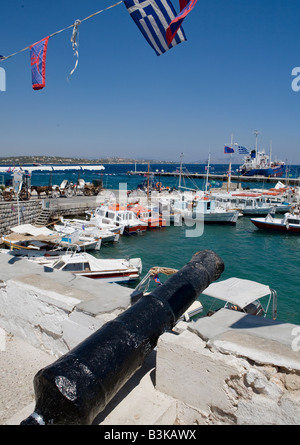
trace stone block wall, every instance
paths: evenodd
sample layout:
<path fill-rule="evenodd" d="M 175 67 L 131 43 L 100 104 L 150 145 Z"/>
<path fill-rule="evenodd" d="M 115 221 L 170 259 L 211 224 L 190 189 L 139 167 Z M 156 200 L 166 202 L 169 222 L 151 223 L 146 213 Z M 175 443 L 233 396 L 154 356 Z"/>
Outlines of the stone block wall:
<path fill-rule="evenodd" d="M 19 224 L 33 223 L 41 211 L 42 207 L 42 201 L 40 200 L 33 199 L 29 201 L 21 201 L 18 203 L 17 201 L 3 202 L 0 203 L 0 235 L 4 235 L 8 233 L 10 228 Z"/>
<path fill-rule="evenodd" d="M 167 333 L 160 337 L 157 349 L 156 389 L 177 400 L 177 424 L 216 424 L 257 425 L 296 425 L 300 423 L 300 372 L 294 369 L 281 368 L 275 365 L 256 363 L 246 357 L 240 357 L 235 354 L 223 353 L 207 343 L 195 334 L 187 330 L 178 335 Z"/>

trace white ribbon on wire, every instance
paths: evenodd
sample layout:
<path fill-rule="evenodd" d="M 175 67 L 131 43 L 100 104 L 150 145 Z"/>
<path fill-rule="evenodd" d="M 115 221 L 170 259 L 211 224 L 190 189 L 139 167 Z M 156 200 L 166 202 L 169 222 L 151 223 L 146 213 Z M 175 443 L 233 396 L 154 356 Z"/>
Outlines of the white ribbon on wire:
<path fill-rule="evenodd" d="M 74 55 L 76 58 L 75 66 L 74 67 L 67 78 L 69 81 L 69 79 L 72 75 L 76 69 L 78 64 L 79 55 L 78 51 L 79 43 L 79 30 L 78 28 L 81 23 L 81 21 L 79 20 L 74 21 L 73 30 L 71 38 L 72 47 L 74 52 Z"/>

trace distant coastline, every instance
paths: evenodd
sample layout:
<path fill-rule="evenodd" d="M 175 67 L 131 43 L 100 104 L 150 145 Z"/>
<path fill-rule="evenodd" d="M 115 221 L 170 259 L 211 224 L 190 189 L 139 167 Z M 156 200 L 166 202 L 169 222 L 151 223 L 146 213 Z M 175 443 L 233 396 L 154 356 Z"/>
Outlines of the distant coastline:
<path fill-rule="evenodd" d="M 180 160 L 167 161 L 165 160 L 157 160 L 139 159 L 115 157 L 110 157 L 95 159 L 85 158 L 50 156 L 8 156 L 6 157 L 0 157 L 0 165 L 7 166 L 45 165 L 75 165 L 120 164 L 142 164 L 146 165 L 150 164 L 163 165 L 169 164 L 179 165 Z M 228 158 L 217 158 L 215 159 L 211 159 L 211 164 L 218 164 L 223 165 L 228 164 Z M 207 160 L 203 159 L 202 160 L 192 161 L 185 161 L 184 164 L 205 165 L 207 164 Z M 231 161 L 233 165 L 240 165 L 241 161 L 242 161 L 240 157 L 232 157 Z M 290 164 L 294 166 L 299 164 Z"/>
<path fill-rule="evenodd" d="M 0 157 L 0 165 L 20 165 L 37 164 L 46 165 L 53 164 L 57 165 L 66 164 L 132 164 L 136 163 L 141 164 L 146 164 L 150 163 L 155 164 L 166 164 L 179 163 L 174 161 L 165 161 L 136 159 L 113 157 L 97 159 L 75 158 L 66 157 L 50 156 L 16 156 L 12 157 Z"/>

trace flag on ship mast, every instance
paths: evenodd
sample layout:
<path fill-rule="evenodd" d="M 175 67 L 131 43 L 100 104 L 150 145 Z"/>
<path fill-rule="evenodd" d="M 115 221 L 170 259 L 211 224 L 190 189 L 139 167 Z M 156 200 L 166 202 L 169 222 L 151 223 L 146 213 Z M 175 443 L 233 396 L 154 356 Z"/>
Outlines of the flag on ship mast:
<path fill-rule="evenodd" d="M 228 146 L 224 146 L 224 153 L 234 153 L 234 149 L 233 148 Z"/>
<path fill-rule="evenodd" d="M 249 154 L 249 150 L 246 148 L 242 146 L 238 146 L 239 154 Z"/>

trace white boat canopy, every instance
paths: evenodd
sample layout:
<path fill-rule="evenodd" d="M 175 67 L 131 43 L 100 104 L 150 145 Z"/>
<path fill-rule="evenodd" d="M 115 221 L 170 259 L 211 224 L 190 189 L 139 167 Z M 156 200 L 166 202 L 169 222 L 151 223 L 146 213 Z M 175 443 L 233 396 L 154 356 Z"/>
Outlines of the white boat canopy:
<path fill-rule="evenodd" d="M 204 290 L 202 294 L 239 306 L 240 308 L 244 308 L 249 304 L 258 299 L 271 294 L 272 292 L 269 286 L 258 283 L 258 282 L 233 277 L 226 280 L 218 282 L 213 283 Z"/>
<path fill-rule="evenodd" d="M 36 227 L 31 224 L 22 224 L 24 225 L 19 225 L 11 228 L 11 231 L 18 234 L 31 235 L 35 236 L 44 235 L 51 235 L 55 234 L 54 232 L 46 227 Z"/>

